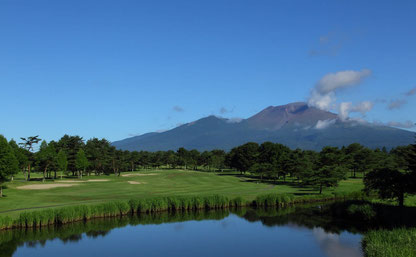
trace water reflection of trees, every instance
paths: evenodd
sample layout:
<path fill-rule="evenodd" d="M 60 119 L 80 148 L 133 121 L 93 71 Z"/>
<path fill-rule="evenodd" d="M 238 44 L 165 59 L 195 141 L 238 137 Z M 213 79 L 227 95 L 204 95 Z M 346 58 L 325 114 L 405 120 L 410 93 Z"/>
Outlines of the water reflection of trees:
<path fill-rule="evenodd" d="M 179 212 L 173 213 L 163 212 L 114 218 L 96 219 L 86 222 L 81 222 L 59 226 L 52 226 L 35 229 L 24 229 L 0 231 L 0 257 L 13 255 L 17 248 L 23 245 L 30 247 L 44 246 L 48 240 L 58 239 L 65 243 L 79 242 L 85 236 L 92 239 L 107 236 L 111 230 L 129 225 L 136 226 L 151 224 L 156 224 L 182 222 L 192 220 L 221 220 L 228 216 L 230 212 L 250 222 L 256 222 L 260 221 L 264 226 L 299 226 L 311 229 L 317 228 L 322 229 L 326 232 L 338 234 L 344 231 L 352 233 L 363 233 L 370 229 L 381 227 L 388 228 L 407 226 L 416 226 L 416 208 L 400 208 L 392 206 L 374 205 L 377 215 L 374 219 L 367 221 L 354 217 L 348 216 L 346 210 L 351 202 L 341 202 L 332 204 L 318 205 L 301 205 L 280 209 L 264 209 L 260 208 L 256 209 L 247 209 L 247 208 L 228 210 L 206 211 Z"/>
<path fill-rule="evenodd" d="M 371 204 L 377 215 L 370 220 L 365 220 L 358 216 L 352 216 L 348 214 L 347 209 L 352 204 L 362 204 L 362 202 L 351 201 L 339 202 L 330 204 L 318 205 L 301 205 L 277 210 L 263 209 L 249 209 L 243 214 L 238 215 L 251 222 L 261 221 L 264 226 L 280 226 L 290 224 L 306 227 L 310 229 L 317 228 L 322 228 L 326 232 L 339 234 L 344 231 L 352 233 L 364 233 L 369 230 L 381 228 L 390 229 L 400 227 L 416 227 L 416 207 L 406 207 L 402 208 L 397 206 L 391 206 L 379 204 Z"/>
<path fill-rule="evenodd" d="M 90 238 L 104 237 L 109 234 L 111 230 L 129 225 L 137 226 L 142 225 L 181 222 L 192 220 L 219 220 L 223 219 L 229 215 L 229 211 L 222 210 L 216 211 L 204 211 L 182 212 L 170 213 L 164 212 L 112 218 L 98 219 L 94 219 L 87 222 L 80 222 L 59 226 L 52 226 L 37 228 L 21 229 L 0 231 L 0 257 L 5 257 L 12 256 L 19 246 L 24 246 L 31 247 L 44 246 L 48 240 L 58 239 L 64 243 L 69 243 L 81 241 L 84 235 Z"/>

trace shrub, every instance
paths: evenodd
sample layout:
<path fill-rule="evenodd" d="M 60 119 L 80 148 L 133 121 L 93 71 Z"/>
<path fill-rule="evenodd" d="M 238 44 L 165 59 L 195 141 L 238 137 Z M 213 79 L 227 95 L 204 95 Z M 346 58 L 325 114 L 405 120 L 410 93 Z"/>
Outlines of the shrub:
<path fill-rule="evenodd" d="M 376 216 L 376 212 L 375 212 L 370 204 L 365 204 L 359 205 L 355 204 L 351 204 L 347 209 L 347 213 L 350 215 L 359 219 L 371 220 L 372 219 Z"/>
<path fill-rule="evenodd" d="M 241 207 L 245 205 L 245 203 L 242 197 L 238 197 L 231 199 L 229 205 L 233 207 Z"/>
<path fill-rule="evenodd" d="M 130 199 L 128 202 L 128 204 L 132 213 L 134 213 L 138 212 L 139 202 L 139 200 L 135 199 Z"/>
<path fill-rule="evenodd" d="M 8 228 L 11 228 L 13 225 L 13 221 L 9 216 L 1 217 L 0 215 L 0 230 Z"/>
<path fill-rule="evenodd" d="M 123 201 L 120 201 L 115 203 L 117 207 L 119 212 L 121 215 L 125 215 L 131 211 L 131 209 L 128 203 Z"/>

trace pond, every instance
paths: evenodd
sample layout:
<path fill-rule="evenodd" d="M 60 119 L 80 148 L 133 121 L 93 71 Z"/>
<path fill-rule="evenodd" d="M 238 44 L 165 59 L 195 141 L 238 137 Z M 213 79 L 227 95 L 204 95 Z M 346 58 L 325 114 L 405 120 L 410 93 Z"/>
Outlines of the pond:
<path fill-rule="evenodd" d="M 120 218 L 98 219 L 86 222 L 80 222 L 63 226 L 53 226 L 40 229 L 12 230 L 0 232 L 0 256 L 144 256 L 281 256 L 343 256 L 354 257 L 362 256 L 361 245 L 361 236 L 357 224 L 350 224 L 344 220 L 334 220 L 325 215 L 325 206 L 318 206 L 306 206 L 281 209 L 246 209 L 167 213 L 157 213 L 124 217 Z"/>

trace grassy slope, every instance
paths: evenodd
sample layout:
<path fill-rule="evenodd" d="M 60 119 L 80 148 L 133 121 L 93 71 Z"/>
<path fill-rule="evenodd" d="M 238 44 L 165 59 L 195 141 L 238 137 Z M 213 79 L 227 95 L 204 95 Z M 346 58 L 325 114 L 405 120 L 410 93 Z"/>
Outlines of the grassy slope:
<path fill-rule="evenodd" d="M 104 182 L 84 182 L 72 187 L 41 190 L 27 190 L 15 189 L 19 186 L 31 184 L 39 184 L 58 183 L 50 181 L 43 183 L 39 181 L 35 181 L 27 182 L 18 177 L 12 182 L 8 183 L 4 193 L 7 197 L 0 199 L 0 215 L 6 215 L 13 216 L 17 215 L 20 211 L 6 212 L 10 210 L 28 208 L 67 205 L 83 203 L 95 203 L 113 200 L 123 200 L 133 198 L 148 198 L 160 196 L 187 195 L 207 195 L 218 194 L 232 197 L 241 196 L 247 200 L 253 200 L 258 194 L 273 193 L 288 193 L 299 195 L 316 194 L 317 192 L 311 189 L 298 187 L 290 182 L 286 183 L 280 181 L 277 185 L 265 183 L 259 183 L 245 177 L 240 177 L 235 174 L 222 174 L 177 170 L 164 170 L 162 171 L 148 171 L 134 172 L 142 174 L 155 173 L 158 175 L 148 176 L 116 177 L 115 175 L 95 177 L 97 176 L 84 177 L 83 181 L 90 179 L 107 179 L 110 181 Z M 346 192 L 357 191 L 362 188 L 362 183 L 360 179 L 350 179 L 342 182 L 336 190 L 338 192 Z M 129 184 L 128 181 L 135 181 L 143 183 L 139 185 Z M 328 190 L 325 192 L 330 192 L 333 190 Z"/>
<path fill-rule="evenodd" d="M 364 250 L 367 257 L 416 257 L 416 228 L 410 228 L 408 229 L 396 229 L 391 231 L 385 230 L 379 230 L 371 231 L 366 234 L 363 239 L 364 245 Z"/>

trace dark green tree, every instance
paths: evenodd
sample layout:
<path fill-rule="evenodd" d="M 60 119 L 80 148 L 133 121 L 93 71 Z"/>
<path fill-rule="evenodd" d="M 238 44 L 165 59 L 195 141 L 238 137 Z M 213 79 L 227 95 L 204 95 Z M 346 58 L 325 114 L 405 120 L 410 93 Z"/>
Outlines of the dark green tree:
<path fill-rule="evenodd" d="M 371 166 L 372 150 L 369 149 L 357 143 L 353 143 L 341 151 L 344 153 L 343 159 L 344 157 L 344 163 L 346 163 L 348 168 L 350 169 L 354 178 L 356 178 L 356 174 L 357 172 L 361 172 L 364 176 L 366 172 L 370 170 Z"/>
<path fill-rule="evenodd" d="M 213 165 L 212 160 L 212 153 L 209 151 L 205 151 L 201 153 L 198 159 L 198 165 L 204 167 L 204 169 L 208 168 L 208 172 L 209 170 L 210 172 Z"/>
<path fill-rule="evenodd" d="M 399 206 L 404 206 L 404 199 L 406 193 L 414 191 L 412 183 L 410 178 L 411 174 L 399 171 L 399 168 L 394 168 L 389 167 L 385 168 L 377 168 L 367 174 L 364 179 L 365 192 L 369 193 L 372 192 L 376 192 L 381 199 L 394 199 L 398 201 Z"/>
<path fill-rule="evenodd" d="M 18 164 L 19 168 L 23 171 L 23 175 L 24 173 L 25 168 L 27 168 L 28 164 L 28 158 L 29 154 L 28 154 L 26 149 L 19 147 L 17 143 L 16 143 L 13 139 L 9 141 L 9 143 L 13 150 L 15 156 L 18 161 Z M 13 181 L 13 176 L 11 178 Z"/>
<path fill-rule="evenodd" d="M 188 166 L 190 166 L 193 170 L 197 170 L 198 168 L 198 161 L 200 157 L 200 152 L 195 149 L 194 149 L 188 152 Z"/>
<path fill-rule="evenodd" d="M 164 153 L 164 158 L 166 165 L 173 169 L 176 168 L 177 162 L 177 157 L 174 151 L 170 150 Z"/>
<path fill-rule="evenodd" d="M 15 156 L 14 155 L 12 147 L 9 144 L 6 139 L 1 134 L 0 136 L 0 197 L 3 197 L 3 183 L 9 179 L 12 175 L 17 173 L 19 169 L 18 166 L 18 162 Z"/>
<path fill-rule="evenodd" d="M 104 139 L 91 138 L 93 139 L 88 140 L 85 146 L 85 152 L 89 162 L 90 163 L 89 168 L 93 171 L 98 175 L 105 173 L 109 173 L 112 168 L 112 162 L 111 147 L 110 142 Z M 88 171 L 88 175 L 90 174 Z"/>
<path fill-rule="evenodd" d="M 257 159 L 259 152 L 259 147 L 258 143 L 250 142 L 243 145 L 236 147 L 231 150 L 229 160 L 230 158 L 230 166 L 236 169 L 242 173 L 244 173 L 250 170 L 253 165 L 257 163 Z"/>
<path fill-rule="evenodd" d="M 22 143 L 19 143 L 19 146 L 20 145 L 26 149 L 28 154 L 28 159 L 27 166 L 28 164 L 27 171 L 27 181 L 31 180 L 30 179 L 31 166 L 34 161 L 32 151 L 34 150 L 33 146 L 41 141 L 41 140 L 38 135 L 36 136 L 32 136 L 25 138 L 21 137 Z"/>
<path fill-rule="evenodd" d="M 78 171 L 79 176 L 82 180 L 82 176 L 84 172 L 85 173 L 87 168 L 89 164 L 88 160 L 83 149 L 81 149 L 77 152 L 76 161 L 76 167 Z"/>
<path fill-rule="evenodd" d="M 128 160 L 130 164 L 130 169 L 131 171 L 135 171 L 136 170 L 136 166 L 138 165 L 140 157 L 139 152 L 135 151 L 134 151 L 130 153 L 129 156 Z"/>
<path fill-rule="evenodd" d="M 184 166 L 184 169 L 186 169 L 188 168 L 189 156 L 189 151 L 182 147 L 177 150 L 178 161 L 178 165 L 180 166 Z"/>
<path fill-rule="evenodd" d="M 65 173 L 67 171 L 68 163 L 67 156 L 64 150 L 62 149 L 60 150 L 59 151 L 57 157 L 57 167 L 58 169 L 61 173 L 61 180 L 62 178 L 62 173 Z M 57 178 L 56 169 L 55 172 L 54 177 L 55 179 Z"/>
<path fill-rule="evenodd" d="M 210 158 L 210 165 L 216 169 L 218 171 L 222 171 L 225 167 L 225 163 L 224 165 L 226 153 L 222 150 L 215 149 L 211 151 Z"/>
<path fill-rule="evenodd" d="M 262 183 L 264 175 L 265 176 L 272 176 L 273 169 L 272 164 L 268 163 L 267 163 L 261 162 L 263 163 L 256 163 L 251 167 L 252 171 L 259 175 L 260 176 L 260 180 Z"/>
<path fill-rule="evenodd" d="M 48 169 L 55 168 L 56 168 L 56 161 L 57 155 L 56 150 L 53 144 L 49 144 L 45 141 L 42 141 L 39 151 L 36 154 L 37 163 L 39 167 L 43 172 L 43 183 L 45 180 L 47 175 Z"/>
<path fill-rule="evenodd" d="M 59 150 L 63 149 L 66 153 L 68 162 L 68 166 L 67 170 L 72 173 L 73 177 L 77 171 L 76 164 L 76 156 L 79 150 L 80 149 L 84 147 L 84 145 L 83 138 L 79 136 L 74 136 L 64 135 L 57 143 L 57 145 Z"/>
<path fill-rule="evenodd" d="M 315 186 L 319 188 L 319 193 L 322 193 L 323 188 L 328 187 L 337 187 L 340 180 L 345 179 L 346 172 L 346 168 L 342 164 L 342 153 L 338 148 L 334 147 L 324 147 L 321 151 L 312 171 L 304 177 L 304 183 L 310 185 Z"/>

